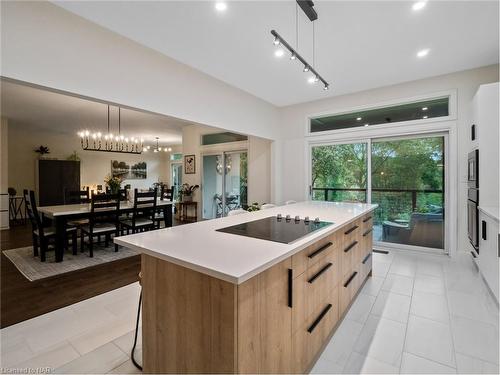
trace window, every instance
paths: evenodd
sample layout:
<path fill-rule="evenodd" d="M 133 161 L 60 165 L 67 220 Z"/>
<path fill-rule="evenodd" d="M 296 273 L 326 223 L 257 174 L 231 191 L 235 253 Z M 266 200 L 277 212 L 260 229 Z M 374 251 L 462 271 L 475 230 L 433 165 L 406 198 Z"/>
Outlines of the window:
<path fill-rule="evenodd" d="M 223 132 L 221 133 L 215 133 L 202 135 L 202 139 L 201 144 L 204 145 L 209 145 L 225 143 L 243 141 L 248 141 L 248 136 L 229 132 Z"/>
<path fill-rule="evenodd" d="M 182 153 L 174 153 L 170 155 L 170 160 L 173 161 L 181 161 L 182 159 Z"/>
<path fill-rule="evenodd" d="M 310 132 L 312 133 L 342 129 L 359 127 L 385 124 L 390 123 L 401 122 L 431 118 L 444 117 L 449 115 L 449 97 L 434 99 L 415 102 L 380 108 L 366 110 L 336 115 L 312 118 L 310 122 Z"/>

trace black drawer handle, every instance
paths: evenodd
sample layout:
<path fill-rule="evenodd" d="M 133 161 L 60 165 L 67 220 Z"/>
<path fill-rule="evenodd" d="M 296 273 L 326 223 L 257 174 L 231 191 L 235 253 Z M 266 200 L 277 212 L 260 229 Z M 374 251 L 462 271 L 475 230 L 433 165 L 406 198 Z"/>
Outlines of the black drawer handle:
<path fill-rule="evenodd" d="M 288 269 L 288 307 L 292 308 L 293 307 L 292 302 L 293 304 L 293 271 L 292 269 Z"/>
<path fill-rule="evenodd" d="M 370 253 L 363 259 L 362 264 L 365 264 L 371 256 L 371 253 Z"/>
<path fill-rule="evenodd" d="M 322 311 L 316 319 L 307 330 L 310 333 L 312 333 L 316 327 L 332 307 L 332 304 L 328 304 Z"/>
<path fill-rule="evenodd" d="M 353 273 L 344 285 L 344 287 L 347 287 L 355 277 L 357 275 L 357 271 Z"/>
<path fill-rule="evenodd" d="M 334 244 L 332 242 L 328 242 L 328 243 L 322 246 L 318 249 L 314 251 L 314 252 L 308 255 L 308 258 L 312 259 L 313 258 L 328 248 Z"/>
<path fill-rule="evenodd" d="M 313 282 L 333 265 L 332 263 L 328 263 L 328 264 L 324 266 L 324 267 L 308 280 L 308 283 L 312 284 Z"/>
<path fill-rule="evenodd" d="M 358 228 L 358 225 L 356 225 L 354 226 L 345 232 L 345 235 L 348 235 L 349 234 Z"/>
<path fill-rule="evenodd" d="M 364 219 L 363 218 L 363 223 L 365 223 L 372 219 L 372 216 L 370 216 L 368 217 Z"/>
<path fill-rule="evenodd" d="M 363 235 L 364 237 L 371 233 L 373 229 L 372 228 L 363 233 Z"/>
<path fill-rule="evenodd" d="M 487 240 L 487 225 L 486 221 L 482 220 L 482 238 L 483 240 Z"/>
<path fill-rule="evenodd" d="M 349 252 L 352 248 L 358 244 L 358 241 L 354 241 L 353 243 L 346 248 L 344 249 L 344 253 L 345 253 Z"/>

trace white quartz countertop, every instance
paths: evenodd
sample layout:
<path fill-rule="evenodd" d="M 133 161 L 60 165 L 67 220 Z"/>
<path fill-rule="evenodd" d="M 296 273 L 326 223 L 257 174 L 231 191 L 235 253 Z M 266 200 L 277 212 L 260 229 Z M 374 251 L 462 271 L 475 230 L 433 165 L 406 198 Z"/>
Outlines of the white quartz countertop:
<path fill-rule="evenodd" d="M 480 210 L 489 216 L 497 221 L 499 221 L 499 207 L 497 206 L 479 206 L 479 210 Z"/>
<path fill-rule="evenodd" d="M 263 271 L 296 253 L 316 241 L 328 235 L 340 227 L 375 209 L 377 205 L 368 204 L 308 201 L 259 211 L 210 220 L 147 232 L 139 233 L 115 238 L 114 242 L 118 244 L 138 251 L 197 271 L 236 284 L 240 284 Z M 317 217 L 324 221 L 335 223 L 289 244 L 285 244 L 215 231 L 218 229 L 271 216 L 275 216 L 279 213 L 284 215 L 290 214 L 292 218 L 298 215 L 302 218 L 308 216 L 313 220 Z"/>

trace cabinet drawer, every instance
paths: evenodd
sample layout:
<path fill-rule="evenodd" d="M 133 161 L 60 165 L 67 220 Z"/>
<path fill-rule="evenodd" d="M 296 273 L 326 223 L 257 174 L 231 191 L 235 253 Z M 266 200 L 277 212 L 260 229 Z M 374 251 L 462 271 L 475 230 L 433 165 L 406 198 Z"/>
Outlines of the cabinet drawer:
<path fill-rule="evenodd" d="M 331 291 L 338 286 L 340 278 L 340 265 L 338 259 L 338 251 L 334 250 L 331 254 L 311 267 L 301 275 L 293 280 L 293 295 L 292 299 L 293 303 L 292 314 L 292 332 L 297 331 L 309 319 L 313 316 L 319 307 L 329 300 Z"/>
<path fill-rule="evenodd" d="M 293 276 L 296 277 L 300 275 L 308 269 L 311 265 L 315 264 L 331 254 L 340 244 L 338 233 L 335 233 L 318 241 L 314 244 L 307 247 L 307 248 L 292 256 L 292 260 Z"/>
<path fill-rule="evenodd" d="M 367 230 L 373 227 L 373 218 L 374 212 L 371 212 L 362 217 L 361 222 L 361 232 L 363 233 Z"/>
<path fill-rule="evenodd" d="M 341 263 L 342 276 L 346 276 L 346 275 L 350 274 L 353 268 L 357 263 L 357 256 L 358 248 L 360 245 L 359 241 L 355 238 L 349 238 L 342 242 L 342 246 L 339 252 L 340 253 Z"/>
<path fill-rule="evenodd" d="M 362 283 L 367 276 L 370 272 L 372 268 L 372 252 L 368 252 L 364 257 L 362 260 L 360 265 L 361 273 L 360 283 Z"/>
<path fill-rule="evenodd" d="M 358 289 L 361 284 L 361 277 L 360 273 L 361 267 L 358 265 L 352 269 L 351 273 L 344 277 L 339 285 L 339 313 L 340 315 L 344 314 L 352 299 L 355 296 Z"/>
<path fill-rule="evenodd" d="M 345 242 L 352 242 L 359 239 L 362 225 L 362 219 L 358 219 L 354 221 L 353 222 L 346 225 L 341 228 L 340 231 L 342 234 L 342 241 Z"/>
<path fill-rule="evenodd" d="M 317 307 L 311 317 L 306 320 L 292 336 L 292 359 L 293 363 L 292 367 L 295 373 L 305 373 L 309 368 L 313 359 L 324 344 L 338 320 L 339 316 L 338 293 L 338 287 L 334 287 L 330 292 L 327 300 L 322 305 Z"/>

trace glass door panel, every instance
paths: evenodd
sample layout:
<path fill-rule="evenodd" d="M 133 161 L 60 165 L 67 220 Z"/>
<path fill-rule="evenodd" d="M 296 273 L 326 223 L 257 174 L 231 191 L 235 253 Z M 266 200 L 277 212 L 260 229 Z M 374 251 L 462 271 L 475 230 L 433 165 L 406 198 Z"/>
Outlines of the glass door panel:
<path fill-rule="evenodd" d="M 445 200 L 444 189 L 444 136 L 434 137 L 373 141 L 371 147 L 371 202 L 379 205 L 375 212 L 374 229 L 374 241 L 431 248 L 444 249 L 445 224 L 444 219 Z"/>
<path fill-rule="evenodd" d="M 312 167 L 311 194 L 313 200 L 356 202 L 367 202 L 368 170 L 367 143 L 350 143 L 348 144 L 341 144 L 314 146 L 312 148 Z"/>
<path fill-rule="evenodd" d="M 203 179 L 202 188 L 203 206 L 202 215 L 204 219 L 212 219 L 227 216 L 228 212 L 233 210 L 247 207 L 247 190 L 248 182 L 247 151 L 224 153 L 213 155 L 203 155 Z"/>
<path fill-rule="evenodd" d="M 218 155 L 203 155 L 203 171 L 202 194 L 203 205 L 202 210 L 202 215 L 203 219 L 210 219 L 222 217 L 223 208 L 222 195 L 223 180 L 222 173 L 222 162 L 223 154 Z"/>
<path fill-rule="evenodd" d="M 225 177 L 225 188 L 224 217 L 230 211 L 247 207 L 247 185 L 248 181 L 247 179 L 248 175 L 247 160 L 247 152 L 234 152 L 224 154 L 225 162 L 225 168 L 226 172 Z"/>
<path fill-rule="evenodd" d="M 171 177 L 172 185 L 174 188 L 173 195 L 175 199 L 177 199 L 179 191 L 179 189 L 182 184 L 182 163 L 172 163 L 171 166 Z"/>

